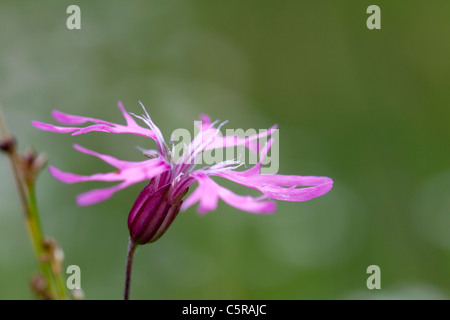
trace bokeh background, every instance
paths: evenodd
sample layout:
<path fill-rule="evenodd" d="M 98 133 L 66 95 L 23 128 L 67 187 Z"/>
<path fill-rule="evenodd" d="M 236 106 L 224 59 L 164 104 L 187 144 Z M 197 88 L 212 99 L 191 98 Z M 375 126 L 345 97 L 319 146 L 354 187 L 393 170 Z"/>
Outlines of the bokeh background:
<path fill-rule="evenodd" d="M 214 119 L 229 120 L 228 128 L 267 128 L 277 122 L 280 129 L 280 173 L 331 176 L 336 182 L 330 194 L 305 203 L 280 203 L 276 215 L 262 216 L 241 212 L 220 202 L 218 210 L 200 217 L 193 208 L 181 214 L 163 238 L 138 250 L 135 261 L 131 297 L 137 299 L 449 299 L 450 295 L 450 86 L 450 1 L 136 1 L 0 1 L 0 98 L 10 130 L 17 136 L 22 150 L 29 144 L 48 155 L 50 163 L 64 170 L 85 174 L 111 169 L 97 159 L 78 153 L 70 146 L 75 143 L 128 160 L 142 159 L 135 146 L 152 147 L 154 142 L 128 135 L 93 134 L 76 137 L 39 131 L 30 126 L 33 119 L 51 123 L 51 109 L 118 122 L 123 120 L 115 104 L 121 99 L 129 111 L 140 113 L 139 99 L 167 137 L 175 128 L 193 129 L 193 121 L 201 113 L 208 113 Z M 38 180 L 38 199 L 45 233 L 57 239 L 65 251 L 65 265 L 80 265 L 86 299 L 122 299 L 128 231 L 126 224 L 127 214 L 144 183 L 120 192 L 108 201 L 89 207 L 76 207 L 75 195 L 92 188 L 106 185 L 99 183 L 65 185 L 53 179 L 46 169 Z M 37 269 L 23 224 L 21 211 L 6 157 L 0 156 L 0 299 L 32 299 L 28 281 Z M 66 8 L 73 3 L 81 6 L 81 31 L 66 29 Z M 373 263 L 381 267 L 381 290 L 370 291 L 366 287 L 366 268 Z M 368 30 L 366 8 L 372 4 L 380 5 L 382 30 Z"/>

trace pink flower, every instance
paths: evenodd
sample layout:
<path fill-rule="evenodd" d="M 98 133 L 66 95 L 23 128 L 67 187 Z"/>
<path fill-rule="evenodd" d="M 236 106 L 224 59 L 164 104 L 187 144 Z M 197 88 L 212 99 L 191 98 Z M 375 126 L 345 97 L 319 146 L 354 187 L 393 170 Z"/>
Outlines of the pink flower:
<path fill-rule="evenodd" d="M 269 140 L 261 149 L 259 162 L 249 169 L 242 171 L 235 170 L 241 165 L 238 161 L 230 160 L 196 169 L 196 161 L 205 150 L 241 145 L 253 151 L 260 151 L 258 140 L 265 135 L 260 134 L 244 138 L 233 136 L 219 136 L 220 127 L 216 127 L 205 114 L 201 117 L 202 123 L 200 132 L 186 148 L 180 159 L 175 159 L 158 128 L 152 121 L 144 107 L 145 115 L 141 116 L 132 115 L 146 124 L 148 128 L 140 127 L 119 101 L 118 106 L 126 120 L 126 125 L 117 124 L 98 119 L 65 114 L 55 110 L 52 114 L 56 121 L 68 126 L 63 127 L 32 121 L 35 127 L 42 130 L 77 135 L 93 131 L 113 133 L 130 133 L 152 138 L 156 142 L 157 150 L 143 150 L 148 159 L 137 162 L 124 161 L 75 145 L 76 150 L 99 158 L 117 169 L 115 172 L 101 173 L 85 176 L 64 172 L 52 166 L 49 167 L 50 173 L 57 179 L 65 183 L 74 183 L 90 181 L 120 182 L 112 187 L 91 190 L 78 196 L 77 203 L 81 206 L 91 205 L 108 199 L 116 192 L 133 184 L 143 181 L 149 181 L 148 185 L 139 194 L 129 214 L 128 223 L 131 238 L 135 244 L 143 244 L 154 241 L 161 237 L 176 217 L 180 209 L 184 211 L 198 202 L 198 212 L 204 214 L 217 208 L 219 198 L 234 207 L 244 211 L 266 214 L 276 211 L 276 203 L 270 199 L 289 201 L 306 201 L 327 193 L 332 188 L 333 180 L 327 177 L 268 174 L 261 174 L 262 161 L 272 145 L 273 139 Z M 239 195 L 217 184 L 210 176 L 218 176 L 261 192 L 261 196 L 257 197 Z M 195 183 L 199 184 L 194 191 L 183 200 L 188 191 Z M 275 127 L 266 132 L 265 136 L 270 136 Z M 87 122 L 93 122 L 89 126 L 77 127 Z"/>

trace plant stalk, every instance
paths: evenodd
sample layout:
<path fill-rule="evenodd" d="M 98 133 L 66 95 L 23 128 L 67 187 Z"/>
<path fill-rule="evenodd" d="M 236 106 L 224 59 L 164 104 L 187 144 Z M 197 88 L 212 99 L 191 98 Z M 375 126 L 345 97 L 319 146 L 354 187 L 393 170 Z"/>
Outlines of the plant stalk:
<path fill-rule="evenodd" d="M 33 163 L 29 166 L 24 165 L 24 160 L 17 152 L 15 140 L 9 133 L 5 124 L 0 104 L 0 141 L 7 144 L 3 150 L 8 156 L 19 196 L 24 215 L 26 227 L 41 274 L 37 279 L 41 279 L 44 281 L 33 281 L 33 289 L 45 299 L 55 299 L 62 300 L 66 299 L 66 288 L 61 268 L 62 256 L 62 251 L 57 246 L 55 241 L 44 238 L 42 230 L 36 201 L 34 183 L 37 172 L 39 168 L 33 168 Z"/>
<path fill-rule="evenodd" d="M 133 263 L 134 254 L 136 249 L 138 245 L 130 238 L 127 256 L 126 271 L 125 283 L 124 300 L 129 300 L 129 296 L 131 281 L 131 275 Z"/>

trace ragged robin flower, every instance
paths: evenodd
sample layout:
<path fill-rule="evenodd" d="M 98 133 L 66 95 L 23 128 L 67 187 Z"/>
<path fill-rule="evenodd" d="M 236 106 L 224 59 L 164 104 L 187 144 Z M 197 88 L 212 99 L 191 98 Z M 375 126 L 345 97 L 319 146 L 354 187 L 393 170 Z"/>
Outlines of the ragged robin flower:
<path fill-rule="evenodd" d="M 185 146 L 184 151 L 180 157 L 174 157 L 174 145 L 169 147 L 165 141 L 160 130 L 153 122 L 143 106 L 144 116 L 130 115 L 119 101 L 118 106 L 126 121 L 125 125 L 113 123 L 99 119 L 66 114 L 55 110 L 51 113 L 57 122 L 68 126 L 64 127 L 33 121 L 35 127 L 42 130 L 60 133 L 70 133 L 78 135 L 90 132 L 129 133 L 151 138 L 156 142 L 157 150 L 143 150 L 146 160 L 135 162 L 119 160 L 109 155 L 101 154 L 74 144 L 75 149 L 83 153 L 97 157 L 114 167 L 117 171 L 84 176 L 62 171 L 49 165 L 50 173 L 57 179 L 65 183 L 74 183 L 90 181 L 121 182 L 108 188 L 92 190 L 77 196 L 77 204 L 81 206 L 91 205 L 108 199 L 117 191 L 142 181 L 148 181 L 134 203 L 128 217 L 128 226 L 130 234 L 130 248 L 131 256 L 137 244 L 144 244 L 155 241 L 161 237 L 175 219 L 180 210 L 185 210 L 198 202 L 198 213 L 204 214 L 217 208 L 219 198 L 231 206 L 244 211 L 262 214 L 272 213 L 277 209 L 274 200 L 293 201 L 305 201 L 325 194 L 332 188 L 333 182 L 330 177 L 269 174 L 261 174 L 261 165 L 273 142 L 271 138 L 262 148 L 257 140 L 270 137 L 275 126 L 265 132 L 247 137 L 227 136 L 220 136 L 220 128 L 205 115 L 201 115 L 201 123 L 199 132 L 189 144 Z M 247 170 L 238 169 L 242 164 L 236 160 L 225 160 L 210 166 L 198 167 L 198 160 L 202 153 L 211 149 L 241 146 L 260 153 L 259 162 Z M 260 196 L 239 195 L 219 185 L 210 177 L 217 176 L 262 192 Z M 183 200 L 189 189 L 197 184 L 195 190 Z M 141 120 L 147 127 L 139 126 L 134 118 Z M 90 126 L 78 127 L 87 122 L 93 122 Z"/>

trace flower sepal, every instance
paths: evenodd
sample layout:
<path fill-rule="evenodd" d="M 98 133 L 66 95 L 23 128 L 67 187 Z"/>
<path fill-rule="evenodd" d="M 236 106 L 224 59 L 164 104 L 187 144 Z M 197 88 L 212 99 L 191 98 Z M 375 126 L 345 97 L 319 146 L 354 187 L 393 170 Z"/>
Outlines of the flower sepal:
<path fill-rule="evenodd" d="M 128 216 L 128 227 L 132 241 L 137 244 L 144 244 L 153 242 L 159 239 L 165 232 L 172 223 L 180 210 L 183 196 L 188 192 L 188 187 L 174 195 L 171 183 L 161 186 L 153 179 L 141 192 L 137 198 Z"/>

